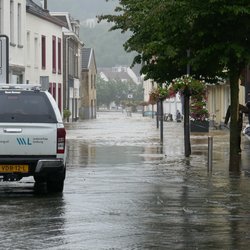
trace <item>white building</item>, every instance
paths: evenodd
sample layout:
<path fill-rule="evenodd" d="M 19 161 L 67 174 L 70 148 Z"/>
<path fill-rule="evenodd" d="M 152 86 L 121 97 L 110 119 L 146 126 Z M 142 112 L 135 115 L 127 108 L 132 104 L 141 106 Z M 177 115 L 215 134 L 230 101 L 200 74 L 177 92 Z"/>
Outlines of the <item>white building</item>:
<path fill-rule="evenodd" d="M 44 89 L 48 89 L 55 99 L 61 112 L 63 108 L 63 66 L 62 62 L 63 58 L 63 41 L 62 28 L 65 24 L 63 22 L 54 17 L 49 14 L 48 10 L 44 9 L 36 4 L 31 0 L 27 0 L 26 27 L 26 42 L 25 46 L 26 56 L 26 83 L 33 83 L 37 84 L 41 83 Z"/>
<path fill-rule="evenodd" d="M 70 121 L 77 121 L 79 118 L 79 112 L 81 104 L 81 99 L 84 97 L 80 95 L 81 75 L 81 51 L 84 45 L 79 36 L 80 26 L 80 22 L 76 19 L 71 16 L 68 12 L 51 12 L 50 14 L 60 20 L 65 24 L 62 30 L 63 36 L 63 54 L 64 52 L 63 62 L 64 68 L 63 77 L 64 97 L 63 95 L 64 103 L 63 108 L 69 110 L 71 113 Z"/>
<path fill-rule="evenodd" d="M 22 83 L 42 84 L 43 88 L 50 90 L 58 104 L 60 110 L 62 110 L 63 104 L 62 93 L 63 95 L 63 68 L 62 61 L 63 55 L 62 48 L 63 44 L 62 35 L 62 28 L 65 24 L 56 18 L 51 16 L 47 10 L 37 5 L 31 0 L 0 0 L 0 34 L 9 37 L 9 83 L 24 84 Z"/>
<path fill-rule="evenodd" d="M 116 80 L 124 82 L 133 82 L 138 85 L 139 84 L 141 83 L 141 77 L 137 75 L 134 71 L 134 70 L 129 67 L 125 66 L 114 66 L 116 67 L 108 68 L 100 68 L 98 69 L 100 77 L 105 81 L 109 81 Z"/>
<path fill-rule="evenodd" d="M 83 48 L 82 51 L 82 66 L 81 75 L 82 73 L 81 82 L 81 88 L 82 96 L 85 97 L 81 99 L 81 108 L 80 117 L 83 119 L 92 119 L 96 118 L 96 107 L 97 103 L 96 98 L 96 83 L 97 69 L 94 50 L 91 48 Z"/>
<path fill-rule="evenodd" d="M 43 4 L 30 0 L 0 0 L 0 28 L 1 42 L 8 37 L 9 43 L 9 59 L 9 70 L 6 78 L 2 73 L 0 80 L 6 79 L 9 83 L 28 84 L 41 84 L 43 89 L 49 90 L 55 99 L 58 105 L 60 110 L 67 109 L 71 111 L 71 118 L 73 122 L 79 118 L 80 99 L 81 99 L 80 93 L 81 63 L 81 52 L 83 45 L 79 38 L 80 22 L 69 15 L 69 13 L 50 13 L 47 9 L 47 0 L 41 1 Z"/>
<path fill-rule="evenodd" d="M 9 37 L 9 83 L 21 83 L 25 82 L 25 48 L 26 14 L 26 0 L 12 0 L 8 1 L 4 0 L 0 0 L 0 34 L 5 35 Z"/>

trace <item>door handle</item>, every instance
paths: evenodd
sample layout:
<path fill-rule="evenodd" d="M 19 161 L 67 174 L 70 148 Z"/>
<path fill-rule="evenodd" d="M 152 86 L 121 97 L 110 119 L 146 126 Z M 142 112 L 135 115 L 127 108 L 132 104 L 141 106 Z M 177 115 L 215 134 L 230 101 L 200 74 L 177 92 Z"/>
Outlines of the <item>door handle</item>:
<path fill-rule="evenodd" d="M 4 133 L 22 133 L 22 129 L 20 128 L 5 128 L 3 129 Z"/>

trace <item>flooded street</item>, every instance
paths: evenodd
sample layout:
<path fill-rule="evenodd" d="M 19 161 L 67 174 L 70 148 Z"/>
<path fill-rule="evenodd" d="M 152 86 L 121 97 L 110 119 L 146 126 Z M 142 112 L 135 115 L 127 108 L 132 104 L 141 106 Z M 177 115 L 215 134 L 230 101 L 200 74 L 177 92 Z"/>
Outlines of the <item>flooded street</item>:
<path fill-rule="evenodd" d="M 212 173 L 207 172 L 207 134 L 191 134 L 192 154 L 189 158 L 184 158 L 183 123 L 164 122 L 164 145 L 159 144 L 159 132 L 153 119 L 136 114 L 129 116 L 124 113 L 99 113 L 97 119 L 67 125 L 68 153 L 67 176 L 63 195 L 34 194 L 33 179 L 24 179 L 17 183 L 0 182 L 0 249 L 84 249 L 88 250 L 111 249 L 249 249 L 250 235 L 250 142 L 243 138 L 242 143 L 242 172 L 237 175 L 230 175 L 228 169 L 228 131 L 212 131 L 208 134 L 214 138 L 213 169 Z"/>

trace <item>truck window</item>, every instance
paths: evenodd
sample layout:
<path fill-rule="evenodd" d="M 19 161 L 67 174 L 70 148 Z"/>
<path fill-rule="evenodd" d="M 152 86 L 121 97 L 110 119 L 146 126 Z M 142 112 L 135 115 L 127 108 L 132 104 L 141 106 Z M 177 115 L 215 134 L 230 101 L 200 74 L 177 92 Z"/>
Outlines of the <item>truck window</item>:
<path fill-rule="evenodd" d="M 56 123 L 56 117 L 52 106 L 45 93 L 41 92 L 29 91 L 18 91 L 7 90 L 0 92 L 0 122 L 7 122 L 14 123 L 18 122 L 31 123 Z"/>

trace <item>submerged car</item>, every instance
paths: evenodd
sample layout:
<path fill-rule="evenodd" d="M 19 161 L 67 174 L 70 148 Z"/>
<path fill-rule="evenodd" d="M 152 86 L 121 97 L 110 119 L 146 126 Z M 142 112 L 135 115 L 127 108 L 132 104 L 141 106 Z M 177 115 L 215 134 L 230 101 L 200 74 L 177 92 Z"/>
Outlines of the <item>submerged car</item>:
<path fill-rule="evenodd" d="M 32 86 L 28 84 L 20 84 L 14 85 L 8 84 L 0 85 L 0 178 L 4 181 L 18 181 L 24 177 L 33 176 L 36 183 L 46 183 L 48 191 L 55 192 L 62 192 L 64 187 L 64 183 L 66 171 L 66 156 L 65 152 L 66 132 L 60 112 L 54 99 L 49 92 L 40 90 L 37 86 Z"/>

